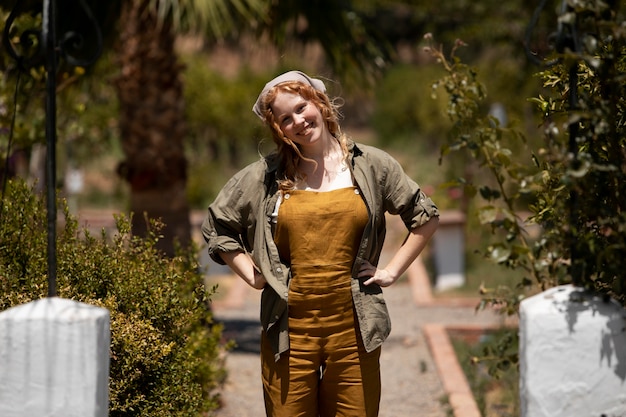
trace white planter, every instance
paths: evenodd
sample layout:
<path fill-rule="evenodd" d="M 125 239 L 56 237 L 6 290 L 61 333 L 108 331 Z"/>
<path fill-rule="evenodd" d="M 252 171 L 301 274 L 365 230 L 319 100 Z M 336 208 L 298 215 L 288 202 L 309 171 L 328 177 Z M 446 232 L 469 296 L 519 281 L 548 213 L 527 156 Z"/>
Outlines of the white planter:
<path fill-rule="evenodd" d="M 614 301 L 606 302 L 570 284 L 551 289 L 522 301 L 520 308 L 520 391 L 522 417 L 626 417 L 626 310 Z"/>
<path fill-rule="evenodd" d="M 110 337 L 110 319 L 108 310 L 66 299 L 50 297 L 15 307 L 0 313 L 0 417 L 104 417 L 108 415 L 108 384 Z"/>

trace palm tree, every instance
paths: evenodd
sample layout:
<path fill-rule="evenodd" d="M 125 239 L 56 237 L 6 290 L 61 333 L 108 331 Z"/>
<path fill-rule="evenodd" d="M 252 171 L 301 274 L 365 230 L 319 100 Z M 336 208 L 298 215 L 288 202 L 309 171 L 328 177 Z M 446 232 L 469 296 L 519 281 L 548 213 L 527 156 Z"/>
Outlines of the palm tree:
<path fill-rule="evenodd" d="M 184 140 L 186 133 L 181 67 L 176 58 L 174 43 L 177 33 L 191 32 L 202 33 L 212 40 L 255 29 L 258 35 L 267 34 L 279 46 L 284 45 L 286 40 L 294 36 L 302 42 L 319 41 L 327 55 L 331 66 L 339 73 L 356 75 L 373 73 L 382 57 L 378 43 L 374 43 L 348 1 L 337 2 L 332 0 L 301 2 L 296 1 L 228 0 L 126 0 L 121 3 L 118 43 L 116 47 L 120 70 L 116 83 L 120 105 L 119 123 L 125 160 L 119 165 L 119 172 L 130 184 L 130 209 L 133 214 L 133 233 L 144 236 L 149 230 L 146 218 L 161 219 L 165 225 L 162 231 L 161 249 L 167 254 L 173 254 L 176 240 L 182 247 L 190 243 L 189 207 L 186 196 L 186 159 L 184 153 Z"/>
<path fill-rule="evenodd" d="M 184 152 L 184 140 L 186 136 L 185 109 L 181 76 L 183 68 L 177 59 L 174 43 L 179 34 L 194 33 L 210 42 L 220 39 L 234 39 L 243 34 L 267 38 L 280 48 L 296 43 L 319 42 L 336 74 L 362 81 L 376 72 L 383 57 L 380 47 L 352 7 L 352 1 L 314 0 L 303 2 L 292 0 L 111 0 L 106 2 L 95 0 L 56 0 L 59 25 L 73 29 L 93 29 L 91 22 L 84 19 L 85 4 L 99 20 L 107 46 L 114 48 L 119 71 L 114 83 L 120 107 L 119 123 L 124 160 L 118 165 L 118 172 L 130 185 L 130 211 L 132 215 L 132 230 L 135 235 L 144 236 L 150 231 L 150 219 L 160 219 L 163 225 L 160 249 L 170 256 L 175 252 L 176 241 L 185 248 L 191 241 L 189 210 L 186 194 L 187 164 Z M 28 0 L 19 4 L 22 10 L 42 11 L 38 0 Z"/>
<path fill-rule="evenodd" d="M 121 3 L 119 42 L 116 46 L 120 69 L 116 84 L 120 106 L 119 125 L 125 159 L 119 166 L 118 173 L 129 183 L 133 233 L 142 236 L 148 232 L 148 218 L 161 220 L 164 225 L 160 248 L 168 255 L 173 255 L 175 239 L 183 246 L 189 245 L 191 239 L 190 232 L 189 209 L 186 197 L 186 162 L 183 145 L 186 132 L 182 83 L 180 78 L 181 68 L 176 59 L 174 48 L 175 35 L 171 19 L 160 19 L 150 0 L 128 0 Z"/>

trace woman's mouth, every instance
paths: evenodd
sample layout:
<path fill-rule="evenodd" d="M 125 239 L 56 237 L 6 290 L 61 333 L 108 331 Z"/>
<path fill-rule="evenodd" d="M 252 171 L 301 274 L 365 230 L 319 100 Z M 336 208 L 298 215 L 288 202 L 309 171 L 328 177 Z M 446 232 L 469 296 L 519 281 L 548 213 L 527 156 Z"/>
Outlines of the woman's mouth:
<path fill-rule="evenodd" d="M 307 124 L 298 134 L 304 136 L 309 134 L 314 127 L 314 123 L 309 123 L 311 124 Z"/>

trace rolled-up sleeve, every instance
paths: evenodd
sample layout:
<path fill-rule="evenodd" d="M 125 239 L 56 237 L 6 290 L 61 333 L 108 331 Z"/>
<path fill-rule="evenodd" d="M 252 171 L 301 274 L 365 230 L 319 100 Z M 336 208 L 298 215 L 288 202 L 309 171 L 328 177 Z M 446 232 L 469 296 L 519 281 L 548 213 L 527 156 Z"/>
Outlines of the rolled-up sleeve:
<path fill-rule="evenodd" d="M 232 229 L 226 227 L 225 223 L 221 222 L 215 214 L 215 210 L 209 209 L 209 213 L 202 225 L 202 233 L 207 245 L 207 249 L 208 253 L 213 260 L 221 265 L 225 263 L 219 255 L 220 252 L 243 251 L 244 249 L 238 238 L 239 234 L 232 233 Z"/>
<path fill-rule="evenodd" d="M 253 174 L 250 166 L 231 178 L 222 189 L 214 201 L 208 208 L 207 216 L 202 225 L 201 229 L 203 237 L 207 244 L 207 250 L 211 258 L 220 264 L 225 264 L 219 255 L 220 252 L 243 251 L 250 251 L 252 242 L 248 242 L 251 230 L 255 228 L 255 222 L 253 205 L 258 193 L 260 182 Z"/>
<path fill-rule="evenodd" d="M 433 201 L 424 193 L 419 185 L 409 177 L 405 173 L 399 163 L 391 157 L 388 161 L 387 172 L 384 183 L 385 183 L 384 192 L 386 196 L 386 205 L 385 209 L 390 213 L 400 215 L 404 223 L 409 230 L 419 227 L 426 223 L 433 217 L 439 216 L 439 212 L 437 207 Z"/>

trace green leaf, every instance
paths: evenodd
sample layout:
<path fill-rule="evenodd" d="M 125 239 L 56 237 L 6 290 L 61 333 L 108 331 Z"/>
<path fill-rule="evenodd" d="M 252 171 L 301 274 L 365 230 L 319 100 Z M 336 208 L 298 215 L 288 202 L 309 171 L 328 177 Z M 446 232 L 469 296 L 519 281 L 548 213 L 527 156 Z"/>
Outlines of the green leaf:
<path fill-rule="evenodd" d="M 497 218 L 498 213 L 499 209 L 495 207 L 490 205 L 479 208 L 478 214 L 479 220 L 481 224 L 490 224 L 494 222 Z"/>
<path fill-rule="evenodd" d="M 510 248 L 501 245 L 497 245 L 490 248 L 489 252 L 489 256 L 491 260 L 497 263 L 503 263 L 509 260 L 511 256 L 511 252 Z"/>

